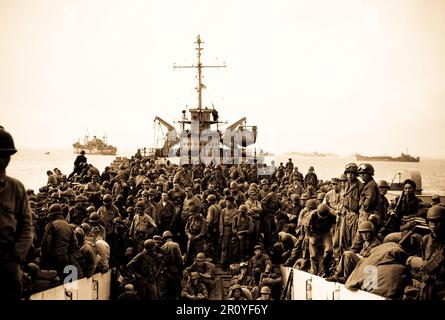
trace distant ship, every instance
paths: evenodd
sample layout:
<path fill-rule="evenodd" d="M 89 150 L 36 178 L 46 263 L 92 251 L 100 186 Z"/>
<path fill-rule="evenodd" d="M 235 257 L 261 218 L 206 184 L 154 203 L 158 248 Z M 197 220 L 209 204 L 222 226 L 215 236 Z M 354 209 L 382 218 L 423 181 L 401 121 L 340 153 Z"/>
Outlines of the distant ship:
<path fill-rule="evenodd" d="M 286 154 L 290 156 L 292 156 L 290 155 L 305 157 L 333 157 L 338 155 L 330 153 L 310 152 L 305 152 L 307 153 L 295 151 L 294 152 L 290 152 Z"/>
<path fill-rule="evenodd" d="M 80 141 L 73 144 L 74 152 L 78 154 L 83 150 L 84 150 L 86 154 L 99 155 L 116 155 L 117 151 L 117 148 L 111 145 L 107 145 L 106 137 L 105 135 L 102 140 L 93 135 L 93 139 L 89 140 L 89 136 L 85 134 L 84 140 L 84 144 L 81 144 Z"/>
<path fill-rule="evenodd" d="M 383 156 L 372 156 L 374 157 L 364 156 L 359 154 L 355 154 L 356 160 L 361 161 L 381 161 L 402 162 L 418 162 L 420 161 L 420 157 L 414 157 L 408 154 L 406 154 L 402 153 L 399 157 Z"/>

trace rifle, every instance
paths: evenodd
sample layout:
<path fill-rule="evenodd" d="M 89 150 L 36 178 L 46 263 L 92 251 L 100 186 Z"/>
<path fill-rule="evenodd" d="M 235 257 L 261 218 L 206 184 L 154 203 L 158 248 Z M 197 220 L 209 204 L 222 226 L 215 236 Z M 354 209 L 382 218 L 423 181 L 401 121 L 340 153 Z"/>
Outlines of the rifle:
<path fill-rule="evenodd" d="M 394 209 L 394 213 L 396 214 L 391 215 L 385 224 L 382 229 L 387 229 L 392 223 L 394 219 L 399 218 L 400 214 L 400 210 L 403 197 L 405 196 L 403 191 L 402 194 L 400 196 Z"/>

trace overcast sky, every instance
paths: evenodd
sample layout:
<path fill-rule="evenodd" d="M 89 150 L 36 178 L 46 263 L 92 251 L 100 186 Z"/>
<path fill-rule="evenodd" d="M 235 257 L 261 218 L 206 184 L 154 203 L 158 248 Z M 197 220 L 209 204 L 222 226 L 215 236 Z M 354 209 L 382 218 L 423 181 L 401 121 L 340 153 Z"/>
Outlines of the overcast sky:
<path fill-rule="evenodd" d="M 408 148 L 411 155 L 445 157 L 445 0 L 296 0 L 244 1 L 172 0 L 0 0 L 0 123 L 13 134 L 18 147 L 51 148 L 68 148 L 87 132 L 98 135 L 107 134 L 109 142 L 121 149 L 152 146 L 154 138 L 153 118 L 157 115 L 171 122 L 180 117 L 182 108 L 196 105 L 194 70 L 173 70 L 172 65 L 195 63 L 194 41 L 199 33 L 204 43 L 203 62 L 209 64 L 227 63 L 227 69 L 205 69 L 204 105 L 217 107 L 222 120 L 233 122 L 244 116 L 259 127 L 259 146 L 278 153 L 294 150 L 309 151 L 397 155 Z"/>

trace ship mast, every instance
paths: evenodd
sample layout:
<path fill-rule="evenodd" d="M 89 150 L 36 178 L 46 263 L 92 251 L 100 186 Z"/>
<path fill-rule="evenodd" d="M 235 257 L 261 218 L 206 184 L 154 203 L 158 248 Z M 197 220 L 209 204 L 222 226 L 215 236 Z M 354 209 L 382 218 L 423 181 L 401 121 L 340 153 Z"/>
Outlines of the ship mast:
<path fill-rule="evenodd" d="M 199 34 L 195 43 L 198 46 L 194 49 L 197 51 L 197 61 L 196 65 L 177 66 L 175 65 L 174 64 L 173 68 L 196 68 L 197 70 L 197 79 L 198 83 L 196 89 L 198 96 L 197 101 L 198 99 L 198 109 L 202 109 L 202 90 L 206 88 L 206 87 L 202 82 L 202 69 L 205 68 L 225 68 L 226 66 L 224 62 L 224 65 L 203 65 L 201 62 L 201 52 L 204 48 L 200 45 L 204 43 L 201 39 Z"/>

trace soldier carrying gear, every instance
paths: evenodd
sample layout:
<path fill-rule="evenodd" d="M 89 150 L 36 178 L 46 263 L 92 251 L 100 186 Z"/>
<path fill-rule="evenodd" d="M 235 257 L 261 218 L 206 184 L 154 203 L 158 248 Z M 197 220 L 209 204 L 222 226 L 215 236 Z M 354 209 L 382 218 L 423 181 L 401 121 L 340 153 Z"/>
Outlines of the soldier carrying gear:
<path fill-rule="evenodd" d="M 235 250 L 234 257 L 236 261 L 244 260 L 249 258 L 249 251 L 250 237 L 253 231 L 254 227 L 253 221 L 251 217 L 247 213 L 247 205 L 241 205 L 238 211 L 240 213 L 234 217 L 232 224 L 232 230 L 234 237 L 233 241 Z"/>
<path fill-rule="evenodd" d="M 133 258 L 127 265 L 127 267 L 130 272 L 135 274 L 137 280 L 135 283 L 138 292 L 142 300 L 158 300 L 160 296 L 159 277 L 162 270 L 162 256 L 155 252 L 156 242 L 152 239 L 144 241 L 144 250 Z"/>
<path fill-rule="evenodd" d="M 206 256 L 203 252 L 199 252 L 196 256 L 194 263 L 189 267 L 185 269 L 184 273 L 189 275 L 194 272 L 197 272 L 200 278 L 201 282 L 205 285 L 207 290 L 209 293 L 212 286 L 212 284 L 215 279 L 215 265 L 212 263 L 206 260 Z"/>
<path fill-rule="evenodd" d="M 272 263 L 269 256 L 267 254 L 263 253 L 263 247 L 260 245 L 256 245 L 254 248 L 254 256 L 250 259 L 249 266 L 249 273 L 253 275 L 254 279 L 256 285 L 259 285 L 261 279 L 261 275 L 264 273 L 269 273 L 272 269 Z"/>
<path fill-rule="evenodd" d="M 6 169 L 10 161 L 11 156 L 17 152 L 12 136 L 0 125 L 0 300 L 18 300 L 22 292 L 19 265 L 24 261 L 32 242 L 33 237 L 32 226 L 32 217 L 25 189 L 21 182 L 6 175 Z"/>
<path fill-rule="evenodd" d="M 196 254 L 204 251 L 206 242 L 207 230 L 207 222 L 203 215 L 200 212 L 200 207 L 196 206 L 192 206 L 190 209 L 191 214 L 187 222 L 185 230 L 186 234 L 188 238 L 186 256 L 186 264 L 191 264 Z"/>
<path fill-rule="evenodd" d="M 207 300 L 208 298 L 208 293 L 206 288 L 204 284 L 200 282 L 200 278 L 198 273 L 196 272 L 191 272 L 190 277 L 189 275 L 189 280 L 182 289 L 181 296 L 182 299 L 191 300 Z"/>
<path fill-rule="evenodd" d="M 234 206 L 233 201 L 233 197 L 229 196 L 230 197 L 226 197 L 226 206 L 221 212 L 219 226 L 219 236 L 221 244 L 221 263 L 225 269 L 229 263 L 229 254 L 230 242 L 232 238 L 232 222 L 234 218 L 238 213 L 236 208 Z"/>
<path fill-rule="evenodd" d="M 180 282 L 182 277 L 183 261 L 181 250 L 179 244 L 172 240 L 172 234 L 169 230 L 165 230 L 162 235 L 162 239 L 164 240 L 164 244 L 161 248 L 164 258 L 164 270 L 162 275 L 164 282 L 165 286 L 163 296 L 163 298 L 170 299 L 175 299 L 179 298 L 180 292 Z"/>
<path fill-rule="evenodd" d="M 139 201 L 136 205 L 136 210 L 137 214 L 134 217 L 129 230 L 129 237 L 134 240 L 134 247 L 137 248 L 138 252 L 142 252 L 142 245 L 145 239 L 150 238 L 156 233 L 156 227 L 157 227 L 155 222 L 148 214 L 144 213 L 144 201 Z"/>
<path fill-rule="evenodd" d="M 221 212 L 221 208 L 216 202 L 216 195 L 211 194 L 206 198 L 210 206 L 207 211 L 208 241 L 209 246 L 209 250 L 215 259 L 219 258 L 220 254 L 219 245 L 218 246 L 219 240 L 219 225 Z"/>
<path fill-rule="evenodd" d="M 271 291 L 270 287 L 266 286 L 263 286 L 260 291 L 261 296 L 256 300 L 272 300 Z"/>

